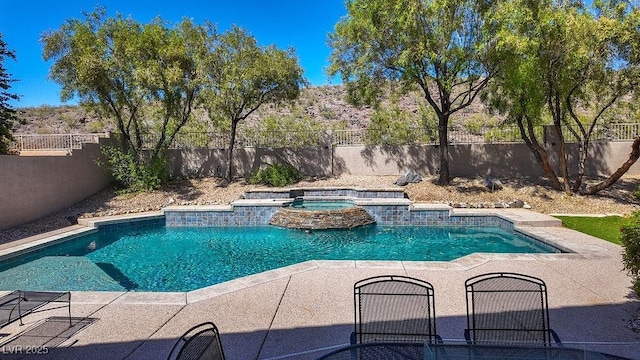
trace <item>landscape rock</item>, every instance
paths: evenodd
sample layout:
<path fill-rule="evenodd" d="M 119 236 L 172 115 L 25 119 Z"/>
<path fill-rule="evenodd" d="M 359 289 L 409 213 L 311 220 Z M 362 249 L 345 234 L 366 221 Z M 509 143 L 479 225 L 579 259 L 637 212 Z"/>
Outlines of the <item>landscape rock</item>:
<path fill-rule="evenodd" d="M 268 224 L 287 228 L 312 230 L 323 229 L 344 229 L 357 227 L 376 223 L 374 218 L 363 208 L 359 207 L 317 211 L 310 211 L 288 208 L 283 208 L 274 214 Z"/>
<path fill-rule="evenodd" d="M 406 174 L 398 178 L 394 183 L 396 185 L 401 186 L 405 186 L 409 184 L 410 183 L 418 183 L 422 181 L 422 177 L 419 175 L 413 170 L 409 170 Z"/>
<path fill-rule="evenodd" d="M 490 192 L 492 192 L 496 190 L 502 190 L 503 186 L 500 180 L 495 178 L 489 177 L 488 177 L 484 179 L 484 185 L 486 189 Z"/>
<path fill-rule="evenodd" d="M 408 185 L 408 182 L 407 182 L 405 177 L 404 176 L 400 176 L 394 183 L 394 184 L 400 186 L 404 186 Z"/>

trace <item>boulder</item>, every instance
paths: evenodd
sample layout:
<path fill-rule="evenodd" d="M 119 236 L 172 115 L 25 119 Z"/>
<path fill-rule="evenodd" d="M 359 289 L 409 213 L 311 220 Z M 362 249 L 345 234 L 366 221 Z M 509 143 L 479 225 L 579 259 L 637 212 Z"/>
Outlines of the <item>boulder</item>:
<path fill-rule="evenodd" d="M 490 177 L 488 177 L 484 179 L 484 185 L 489 192 L 492 192 L 496 190 L 500 190 L 503 189 L 503 185 L 501 183 L 499 179 L 497 179 Z"/>
<path fill-rule="evenodd" d="M 408 183 L 405 176 L 403 175 L 402 174 L 394 183 L 395 185 L 402 186 L 406 186 Z"/>
<path fill-rule="evenodd" d="M 422 181 L 422 177 L 419 175 L 413 170 L 409 170 L 406 174 L 398 178 L 394 183 L 395 185 L 404 186 L 410 183 L 418 183 Z"/>

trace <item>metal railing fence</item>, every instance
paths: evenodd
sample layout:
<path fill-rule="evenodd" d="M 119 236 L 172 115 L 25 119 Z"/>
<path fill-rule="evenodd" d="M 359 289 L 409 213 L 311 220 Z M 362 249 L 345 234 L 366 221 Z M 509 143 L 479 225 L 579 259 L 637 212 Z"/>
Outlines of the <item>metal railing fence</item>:
<path fill-rule="evenodd" d="M 58 151 L 62 150 L 71 151 L 75 149 L 81 149 L 83 144 L 88 143 L 98 143 L 99 139 L 109 137 L 109 133 L 91 133 L 89 134 L 37 134 L 33 135 L 17 134 L 13 135 L 14 140 L 9 147 L 9 151 L 17 153 L 24 151 Z"/>
<path fill-rule="evenodd" d="M 357 129 L 333 131 L 333 144 L 336 146 L 347 146 L 371 144 L 385 144 L 385 138 L 393 138 L 392 145 L 417 144 L 425 145 L 438 143 L 438 136 L 437 129 L 433 128 L 415 128 L 405 129 L 407 141 L 401 143 L 398 136 L 393 136 L 394 129 L 370 129 Z M 449 143 L 453 145 L 460 144 L 498 144 L 523 143 L 518 127 L 514 125 L 497 127 L 486 127 L 470 128 L 463 126 L 452 126 L 448 128 L 448 137 Z M 535 134 L 542 140 L 544 130 L 544 126 L 535 126 Z M 386 131 L 389 136 L 385 136 Z"/>
<path fill-rule="evenodd" d="M 370 128 L 366 129 L 284 131 L 263 131 L 252 129 L 239 129 L 236 138 L 236 147 L 267 147 L 276 148 L 287 147 L 294 148 L 332 145 L 340 146 L 375 145 L 437 144 L 437 129 L 413 128 L 401 129 L 407 135 L 398 135 L 398 130 L 391 128 Z M 32 135 L 14 135 L 14 140 L 9 147 L 11 152 L 30 151 L 69 150 L 80 149 L 84 143 L 97 143 L 100 137 L 109 137 L 109 133 L 95 133 L 93 134 L 54 134 Z M 449 144 L 500 144 L 523 143 L 518 127 L 513 125 L 496 127 L 479 127 L 453 126 L 448 129 Z M 229 132 L 216 131 L 212 132 L 179 132 L 168 148 L 173 149 L 194 149 L 198 148 L 223 149 L 228 147 Z M 620 123 L 596 126 L 590 140 L 624 141 L 633 140 L 640 132 L 640 123 Z M 143 148 L 152 148 L 159 139 L 156 134 L 143 134 Z M 535 126 L 534 131 L 539 141 L 544 141 L 545 126 Z M 576 142 L 576 138 L 565 126 L 563 134 L 567 143 Z M 551 136 L 554 136 L 552 128 L 547 128 Z"/>
<path fill-rule="evenodd" d="M 614 124 L 608 124 L 603 131 L 603 135 L 607 140 L 612 141 L 622 141 L 635 139 L 640 133 L 640 123 L 618 123 Z"/>

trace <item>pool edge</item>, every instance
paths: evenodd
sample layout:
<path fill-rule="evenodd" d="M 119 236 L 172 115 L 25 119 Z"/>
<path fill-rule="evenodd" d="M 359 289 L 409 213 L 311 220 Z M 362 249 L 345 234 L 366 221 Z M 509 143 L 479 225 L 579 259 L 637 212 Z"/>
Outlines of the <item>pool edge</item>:
<path fill-rule="evenodd" d="M 110 302 L 115 301 L 130 304 L 162 304 L 185 305 L 283 278 L 318 268 L 376 268 L 413 270 L 457 268 L 465 270 L 474 268 L 490 261 L 501 260 L 534 260 L 542 261 L 564 259 L 588 259 L 607 256 L 601 252 L 602 247 L 581 244 L 574 239 L 558 236 L 554 230 L 560 228 L 585 236 L 589 236 L 562 227 L 561 221 L 550 216 L 525 209 L 453 209 L 450 216 L 495 216 L 512 223 L 516 230 L 541 240 L 553 246 L 570 252 L 566 253 L 532 254 L 509 254 L 475 253 L 449 261 L 379 261 L 333 260 L 311 260 L 239 278 L 187 292 L 144 292 L 72 291 L 79 303 Z M 161 211 L 144 213 L 117 215 L 100 218 L 82 219 L 78 222 L 86 228 L 69 227 L 69 231 L 54 231 L 55 235 L 40 234 L 37 240 L 23 243 L 15 247 L 0 251 L 0 260 L 9 254 L 16 256 L 59 241 L 64 241 L 96 230 L 97 226 L 132 221 L 139 221 L 164 217 Z M 420 206 L 429 204 L 415 204 Z"/>

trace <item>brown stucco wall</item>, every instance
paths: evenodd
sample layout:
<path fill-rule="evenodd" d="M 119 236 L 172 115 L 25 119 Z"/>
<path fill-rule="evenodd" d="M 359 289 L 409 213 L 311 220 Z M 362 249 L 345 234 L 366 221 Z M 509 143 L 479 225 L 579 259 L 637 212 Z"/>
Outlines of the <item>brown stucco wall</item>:
<path fill-rule="evenodd" d="M 95 164 L 95 159 L 101 155 L 98 144 L 86 144 L 84 149 L 73 151 L 72 155 L 66 156 L 20 156 L 0 155 L 0 217 L 0 230 L 37 219 L 63 209 L 94 194 L 108 185 L 111 178 Z"/>
<path fill-rule="evenodd" d="M 367 175 L 396 175 L 403 174 L 412 169 L 423 175 L 437 174 L 439 167 L 439 147 L 430 145 L 417 145 L 413 146 L 367 146 L 321 147 L 298 149 L 263 149 L 247 148 L 234 150 L 235 175 L 247 176 L 262 164 L 284 161 L 289 162 L 303 174 L 310 176 Z M 473 144 L 450 146 L 450 168 L 452 176 L 472 177 L 477 176 L 542 176 L 543 172 L 527 146 L 523 144 Z M 173 150 L 168 153 L 172 174 L 190 177 L 224 175 L 227 165 L 227 154 L 225 150 L 195 149 L 197 150 Z M 590 149 L 590 159 L 585 170 L 587 175 L 608 175 L 614 171 L 628 158 L 632 142 L 592 143 Z M 552 165 L 557 166 L 557 147 L 549 145 L 548 151 Z M 628 174 L 640 175 L 640 161 L 632 166 Z M 577 161 L 571 158 L 570 172 L 575 174 Z M 566 150 L 570 155 L 576 152 L 576 145 L 569 145 Z"/>

